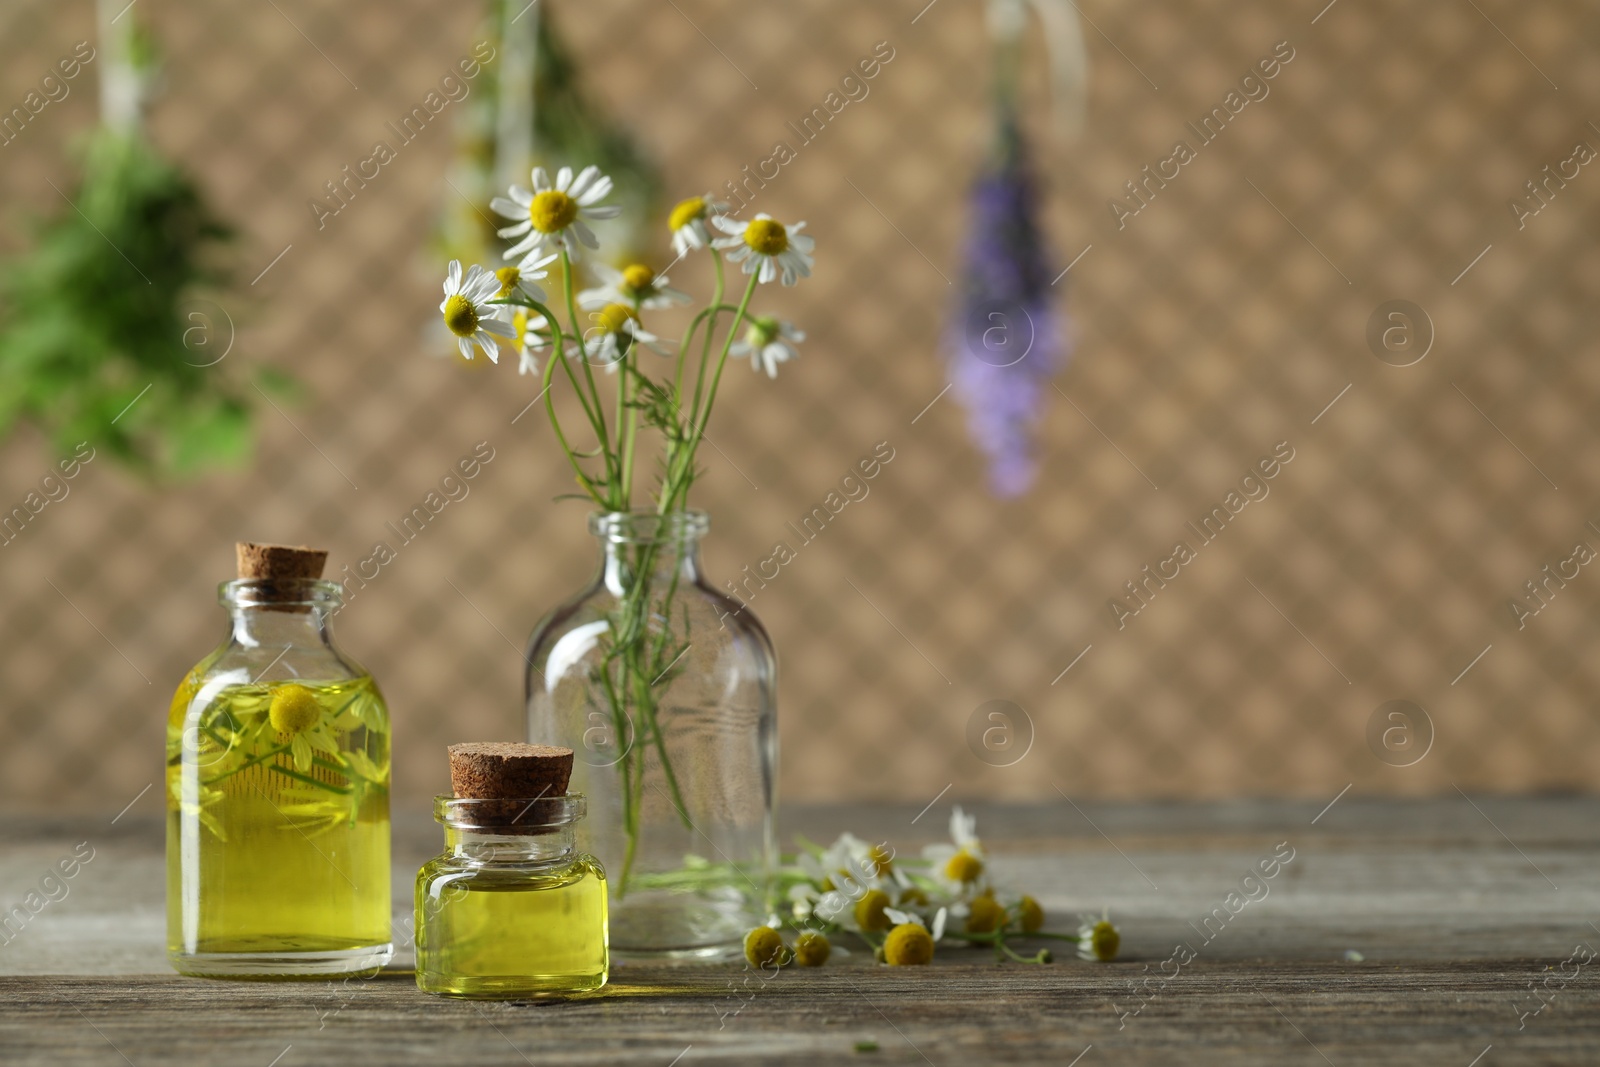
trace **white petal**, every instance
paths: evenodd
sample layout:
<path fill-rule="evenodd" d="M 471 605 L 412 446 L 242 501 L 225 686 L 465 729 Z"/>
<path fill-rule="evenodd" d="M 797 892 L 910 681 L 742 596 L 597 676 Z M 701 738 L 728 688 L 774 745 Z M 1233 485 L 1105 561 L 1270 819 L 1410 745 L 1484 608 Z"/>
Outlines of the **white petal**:
<path fill-rule="evenodd" d="M 546 239 L 546 235 L 535 231 L 509 249 L 502 255 L 505 260 L 514 260 L 539 248 Z"/>
<path fill-rule="evenodd" d="M 571 225 L 571 229 L 582 243 L 591 249 L 596 249 L 600 248 L 598 240 L 594 233 L 580 220 L 575 219 Z"/>
<path fill-rule="evenodd" d="M 535 279 L 547 277 L 549 272 L 542 268 L 559 258 L 558 253 L 551 253 L 541 257 L 542 245 L 534 247 L 519 264 L 519 269 L 524 279 Z"/>
<path fill-rule="evenodd" d="M 492 362 L 497 364 L 499 355 L 499 348 L 492 336 L 484 330 L 480 329 L 474 338 L 483 349 Z"/>
<path fill-rule="evenodd" d="M 945 928 L 947 916 L 947 909 L 942 907 L 936 912 L 932 933 L 933 940 L 937 941 L 942 938 Z"/>
<path fill-rule="evenodd" d="M 480 333 L 485 333 L 497 335 L 510 339 L 514 339 L 515 335 L 514 329 L 511 324 L 496 318 L 485 318 L 480 319 Z"/>
<path fill-rule="evenodd" d="M 562 191 L 568 191 L 571 185 L 574 173 L 570 166 L 562 166 L 557 173 L 555 183 L 555 189 Z"/>
<path fill-rule="evenodd" d="M 468 360 L 472 360 L 474 357 L 473 347 L 471 339 L 462 337 L 457 339 L 458 348 L 463 357 Z"/>
<path fill-rule="evenodd" d="M 519 185 L 513 185 L 509 188 L 509 192 L 512 199 L 522 206 L 524 210 L 531 206 L 534 196 L 532 191 Z"/>
<path fill-rule="evenodd" d="M 576 180 L 569 185 L 561 187 L 575 199 L 579 198 L 582 193 L 600 174 L 599 168 L 592 164 L 587 166 L 577 175 Z"/>
<path fill-rule="evenodd" d="M 559 259 L 557 254 L 553 253 L 539 259 L 531 256 L 519 266 L 521 274 L 524 279 L 537 279 L 547 277 L 549 272 L 543 268 Z"/>
<path fill-rule="evenodd" d="M 551 189 L 548 176 L 543 167 L 535 167 L 532 172 L 532 180 L 535 193 L 547 191 Z"/>
<path fill-rule="evenodd" d="M 810 253 L 814 251 L 815 243 L 815 239 L 809 236 L 801 235 L 798 236 L 791 234 L 789 241 L 791 246 L 803 253 Z"/>
<path fill-rule="evenodd" d="M 448 296 L 458 293 L 462 277 L 462 266 L 460 260 L 451 260 L 447 272 L 447 279 L 445 291 Z"/>
<path fill-rule="evenodd" d="M 572 194 L 582 206 L 592 206 L 610 194 L 614 187 L 612 179 L 607 176 L 600 176 L 589 189 L 580 195 L 576 189 Z"/>
<path fill-rule="evenodd" d="M 766 283 L 772 281 L 778 274 L 777 265 L 772 257 L 759 256 L 760 264 L 759 282 Z"/>
<path fill-rule="evenodd" d="M 513 200 L 504 197 L 496 196 L 491 201 L 491 209 L 508 218 L 525 218 L 527 214 L 527 206 L 520 204 Z"/>
<path fill-rule="evenodd" d="M 603 205 L 590 207 L 580 207 L 579 218 L 608 219 L 616 217 L 621 214 L 621 207 L 614 205 Z"/>
<path fill-rule="evenodd" d="M 709 222 L 725 233 L 733 235 L 742 235 L 747 227 L 745 223 L 726 215 L 712 215 Z"/>
<path fill-rule="evenodd" d="M 584 290 L 579 292 L 576 298 L 578 305 L 588 310 L 597 310 L 613 302 L 613 290 L 607 287 Z"/>
<path fill-rule="evenodd" d="M 497 236 L 504 238 L 516 237 L 528 233 L 532 228 L 532 224 L 531 220 L 526 219 L 520 223 L 507 227 L 497 229 Z"/>

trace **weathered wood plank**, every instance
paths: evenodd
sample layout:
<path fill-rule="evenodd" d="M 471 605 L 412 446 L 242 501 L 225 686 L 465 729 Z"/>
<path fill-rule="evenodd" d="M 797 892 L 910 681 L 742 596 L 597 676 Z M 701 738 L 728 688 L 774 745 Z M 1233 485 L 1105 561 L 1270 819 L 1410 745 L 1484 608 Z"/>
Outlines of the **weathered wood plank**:
<path fill-rule="evenodd" d="M 934 1065 L 1068 1063 L 1092 1045 L 1083 1063 L 1154 1064 L 1467 1064 L 1493 1044 L 1492 1063 L 1589 1064 L 1600 1047 L 1600 983 L 1587 974 L 1519 1032 L 1511 974 L 1534 974 L 1543 964 L 1535 960 L 1372 968 L 1226 960 L 1186 974 L 1126 1021 L 1110 1005 L 1129 1011 L 1138 1001 L 1120 993 L 1143 966 L 1008 968 L 966 964 L 913 973 L 860 965 L 752 979 L 740 1011 L 728 988 L 745 982 L 739 970 L 627 968 L 604 994 L 582 1001 L 538 1005 L 462 1004 L 420 995 L 404 974 L 341 986 L 197 982 L 173 977 L 0 979 L 0 1047 L 6 1064 L 270 1064 L 349 1062 L 411 1065 L 750 1063 L 812 1065 L 855 1061 Z M 855 1052 L 857 1042 L 875 1043 L 877 1052 Z"/>
<path fill-rule="evenodd" d="M 1493 1044 L 1478 1067 L 1517 1063 L 1600 1064 L 1600 964 L 1554 972 L 1579 941 L 1600 949 L 1600 801 L 1585 799 L 1376 802 L 1347 798 L 1323 814 L 1322 804 L 1126 805 L 983 809 L 981 825 L 1000 878 L 1036 891 L 1060 923 L 1082 908 L 1110 903 L 1125 932 L 1123 959 L 1114 965 L 991 966 L 981 950 L 942 950 L 934 973 L 878 968 L 862 953 L 817 972 L 786 971 L 770 981 L 739 968 L 618 967 L 613 985 L 597 998 L 536 1006 L 452 1003 L 418 994 L 405 972 L 343 983 L 210 983 L 167 974 L 163 954 L 161 824 L 138 810 L 121 819 L 0 819 L 0 906 L 10 907 L 79 842 L 90 841 L 95 855 L 0 955 L 0 1064 L 235 1064 L 289 1067 L 302 1063 L 657 1064 L 704 1062 L 990 1064 L 1073 1062 L 1140 1064 L 1469 1064 Z M 845 828 L 913 849 L 942 832 L 944 809 L 916 822 L 917 806 L 792 812 L 791 828 L 821 838 Z M 1266 893 L 1223 922 L 1214 911 L 1249 865 L 1286 841 L 1296 853 Z M 421 817 L 397 823 L 394 873 L 400 902 L 417 864 L 437 848 L 438 830 Z M 1539 1005 L 1528 986 L 1549 981 L 1546 1007 L 1519 1029 L 1519 1013 Z M 1180 941 L 1197 955 L 1174 979 L 1169 958 Z M 857 1041 L 876 1042 L 876 1052 L 854 1052 Z"/>

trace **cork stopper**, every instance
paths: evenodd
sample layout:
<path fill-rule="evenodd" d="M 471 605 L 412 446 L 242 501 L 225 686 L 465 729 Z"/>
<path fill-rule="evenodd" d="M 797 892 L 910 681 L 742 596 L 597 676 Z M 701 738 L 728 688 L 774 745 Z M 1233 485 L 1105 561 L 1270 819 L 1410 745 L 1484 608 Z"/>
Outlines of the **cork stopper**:
<path fill-rule="evenodd" d="M 324 550 L 311 549 L 305 546 L 291 546 L 245 542 L 237 542 L 236 547 L 238 578 L 248 580 L 296 579 L 317 579 L 321 577 L 328 553 Z"/>
<path fill-rule="evenodd" d="M 567 791 L 574 759 L 573 749 L 516 742 L 457 743 L 448 747 L 453 793 L 458 798 L 487 799 L 527 799 L 564 796 Z"/>
<path fill-rule="evenodd" d="M 264 601 L 300 601 L 305 598 L 304 581 L 320 579 L 328 552 L 307 547 L 244 542 L 237 542 L 236 547 L 238 578 L 260 582 L 257 596 Z M 266 610 L 304 613 L 310 610 L 300 603 L 279 607 L 268 606 Z"/>
<path fill-rule="evenodd" d="M 569 748 L 513 742 L 457 743 L 448 747 L 453 794 L 456 798 L 484 801 L 475 807 L 476 816 L 483 824 L 503 827 L 506 833 L 540 833 L 550 814 L 560 806 L 555 802 L 566 796 L 575 753 Z"/>

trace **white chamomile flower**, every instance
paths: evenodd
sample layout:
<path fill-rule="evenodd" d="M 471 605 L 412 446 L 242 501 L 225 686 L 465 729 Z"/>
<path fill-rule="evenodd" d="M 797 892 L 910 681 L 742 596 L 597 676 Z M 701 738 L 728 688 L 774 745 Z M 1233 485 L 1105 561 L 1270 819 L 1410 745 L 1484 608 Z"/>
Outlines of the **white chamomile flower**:
<path fill-rule="evenodd" d="M 530 309 L 518 307 L 513 309 L 511 324 L 513 329 L 515 346 L 519 355 L 519 375 L 525 374 L 538 375 L 539 366 L 535 353 L 549 346 L 548 324 L 541 315 Z"/>
<path fill-rule="evenodd" d="M 940 885 L 959 898 L 979 894 L 984 884 L 985 866 L 982 846 L 975 832 L 975 817 L 966 815 L 958 804 L 953 810 L 950 825 L 951 844 L 938 844 L 925 847 L 922 854 L 931 864 L 931 874 Z"/>
<path fill-rule="evenodd" d="M 578 257 L 580 243 L 594 249 L 599 247 L 598 240 L 584 220 L 613 218 L 621 212 L 620 207 L 598 204 L 613 190 L 613 181 L 594 166 L 588 166 L 575 176 L 570 166 L 560 168 L 553 184 L 542 166 L 532 170 L 532 191 L 517 185 L 510 188 L 510 198 L 496 197 L 490 202 L 493 211 L 518 222 L 497 232 L 502 238 L 521 237 L 520 241 L 504 254 L 504 259 L 534 258 L 544 249 L 565 250 L 574 258 Z"/>
<path fill-rule="evenodd" d="M 663 355 L 670 354 L 658 346 L 656 336 L 644 330 L 634 309 L 619 303 L 612 303 L 589 315 L 594 324 L 586 333 L 583 342 L 585 358 L 593 364 L 604 366 L 608 372 L 613 372 L 637 342 Z"/>
<path fill-rule="evenodd" d="M 776 378 L 778 364 L 797 358 L 799 354 L 796 344 L 805 339 L 805 334 L 789 323 L 781 321 L 774 317 L 757 317 L 750 319 L 745 338 L 730 345 L 729 355 L 736 358 L 750 356 L 752 368 L 757 371 L 764 369 L 770 378 Z"/>
<path fill-rule="evenodd" d="M 546 278 L 549 272 L 545 268 L 558 257 L 552 254 L 540 259 L 529 257 L 523 264 L 498 268 L 494 273 L 501 286 L 496 298 L 503 300 L 518 296 L 540 302 L 546 302 L 546 294 L 539 286 L 532 284 L 534 280 Z"/>
<path fill-rule="evenodd" d="M 581 291 L 577 297 L 578 304 L 587 309 L 598 309 L 610 303 L 619 303 L 646 309 L 657 309 L 690 302 L 690 295 L 669 287 L 666 275 L 657 275 L 649 267 L 642 264 L 633 264 L 620 271 L 604 264 L 596 263 L 593 268 L 603 283 L 600 287 Z"/>
<path fill-rule="evenodd" d="M 672 245 L 680 259 L 693 250 L 708 247 L 712 240 L 706 223 L 707 217 L 724 214 L 730 205 L 712 199 L 712 194 L 708 193 L 704 196 L 685 199 L 675 206 L 669 218 L 669 227 L 672 233 Z"/>
<path fill-rule="evenodd" d="M 761 212 L 749 224 L 721 215 L 711 217 L 711 223 L 718 229 L 733 236 L 715 239 L 712 248 L 729 251 L 729 261 L 742 262 L 744 274 L 758 274 L 759 282 L 766 283 L 780 277 L 785 286 L 795 285 L 799 277 L 809 277 L 813 262 L 814 239 L 799 232 L 806 224 L 802 222 L 788 226 Z"/>
<path fill-rule="evenodd" d="M 895 925 L 913 924 L 929 930 L 929 925 L 919 913 L 890 908 L 884 910 L 885 916 Z M 933 942 L 941 940 L 945 929 L 949 910 L 941 906 L 934 915 L 930 931 Z"/>
<path fill-rule="evenodd" d="M 1098 918 L 1091 913 L 1081 914 L 1078 935 L 1079 946 L 1078 953 L 1080 958 L 1089 961 L 1110 962 L 1115 959 L 1120 946 L 1120 933 L 1110 921 L 1107 908 Z"/>
<path fill-rule="evenodd" d="M 510 307 L 490 303 L 500 292 L 501 283 L 496 275 L 475 264 L 463 275 L 460 260 L 451 260 L 443 287 L 445 298 L 439 307 L 445 324 L 456 338 L 460 352 L 465 359 L 472 360 L 474 342 L 492 362 L 498 362 L 499 350 L 495 336 L 511 339 L 512 329 L 509 322 Z"/>

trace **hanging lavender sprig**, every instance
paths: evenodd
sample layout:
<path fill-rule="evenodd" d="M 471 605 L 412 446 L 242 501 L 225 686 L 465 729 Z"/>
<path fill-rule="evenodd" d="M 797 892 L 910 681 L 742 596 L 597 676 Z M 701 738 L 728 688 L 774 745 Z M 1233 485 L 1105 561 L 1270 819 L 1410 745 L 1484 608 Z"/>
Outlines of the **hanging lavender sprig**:
<path fill-rule="evenodd" d="M 993 491 L 1001 497 L 1018 497 L 1031 486 L 1037 469 L 1032 432 L 1043 408 L 1045 384 L 1062 368 L 1071 348 L 1065 318 L 1056 308 L 1061 295 L 1053 285 L 1013 94 L 1002 90 L 997 96 L 998 137 L 995 158 L 973 187 L 971 229 L 964 252 L 961 297 L 948 341 L 952 383 L 968 414 L 970 433 L 989 459 L 989 478 Z"/>
<path fill-rule="evenodd" d="M 1043 409 L 1045 384 L 1064 364 L 1069 345 L 1063 317 L 1057 312 L 1032 183 L 1015 114 L 1003 103 L 997 162 L 975 182 L 972 194 L 972 225 L 964 256 L 961 300 L 950 338 L 951 381 L 968 414 L 970 433 L 989 459 L 989 478 L 994 493 L 1005 498 L 1026 493 L 1037 473 L 1032 431 Z"/>

